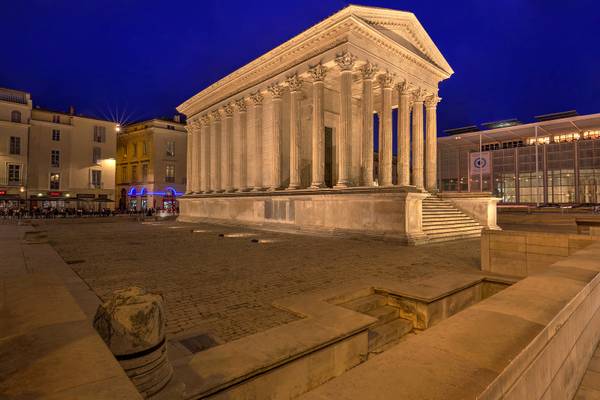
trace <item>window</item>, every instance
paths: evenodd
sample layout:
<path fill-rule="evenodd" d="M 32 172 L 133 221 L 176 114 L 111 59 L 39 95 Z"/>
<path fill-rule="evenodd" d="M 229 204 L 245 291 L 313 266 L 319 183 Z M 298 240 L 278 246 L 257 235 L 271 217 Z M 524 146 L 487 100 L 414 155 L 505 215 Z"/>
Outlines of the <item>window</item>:
<path fill-rule="evenodd" d="M 11 122 L 20 123 L 21 123 L 21 112 L 17 111 L 12 111 L 11 114 Z"/>
<path fill-rule="evenodd" d="M 60 115 L 53 115 L 52 122 L 55 123 L 60 123 Z"/>
<path fill-rule="evenodd" d="M 106 139 L 106 128 L 102 126 L 94 126 L 94 130 L 93 141 L 99 143 L 105 143 Z"/>
<path fill-rule="evenodd" d="M 94 164 L 98 164 L 98 163 L 101 158 L 101 148 L 99 147 L 94 147 L 93 150 L 93 156 L 92 161 Z"/>
<path fill-rule="evenodd" d="M 142 147 L 143 155 L 147 155 L 148 154 L 147 151 L 147 142 L 145 141 L 142 142 Z"/>
<path fill-rule="evenodd" d="M 53 129 L 52 132 L 52 140 L 55 141 L 60 141 L 60 130 L 56 129 Z"/>
<path fill-rule="evenodd" d="M 58 150 L 52 150 L 51 153 L 51 166 L 54 167 L 60 167 L 60 151 Z"/>
<path fill-rule="evenodd" d="M 122 147 L 123 151 L 123 157 L 126 158 L 127 158 L 127 145 L 123 145 Z"/>
<path fill-rule="evenodd" d="M 17 164 L 8 164 L 8 180 L 9 184 L 11 184 L 20 183 L 20 179 L 21 165 Z"/>
<path fill-rule="evenodd" d="M 91 179 L 92 186 L 95 188 L 101 188 L 101 170 L 92 170 Z"/>
<path fill-rule="evenodd" d="M 10 139 L 9 153 L 12 154 L 17 154 L 15 155 L 21 154 L 21 149 L 20 145 L 21 143 L 21 139 L 22 138 L 18 137 L 11 136 Z"/>
<path fill-rule="evenodd" d="M 137 142 L 134 142 L 132 145 L 132 155 L 133 157 L 137 157 Z"/>
<path fill-rule="evenodd" d="M 136 165 L 132 165 L 131 170 L 131 178 L 132 182 L 136 182 L 137 180 L 137 167 Z"/>
<path fill-rule="evenodd" d="M 127 167 L 125 166 L 122 167 L 121 178 L 122 182 L 127 182 Z"/>
<path fill-rule="evenodd" d="M 175 127 L 172 125 L 166 125 L 166 128 L 169 130 L 175 130 Z"/>
<path fill-rule="evenodd" d="M 147 181 L 148 171 L 148 164 L 142 164 L 142 182 L 146 182 Z"/>
<path fill-rule="evenodd" d="M 169 165 L 166 165 L 165 178 L 165 182 L 175 182 L 175 166 L 171 164 L 167 164 Z"/>
<path fill-rule="evenodd" d="M 50 173 L 50 189 L 53 190 L 59 190 L 60 188 L 60 174 L 58 173 Z"/>
<path fill-rule="evenodd" d="M 174 157 L 175 155 L 175 142 L 173 141 L 168 141 L 167 144 L 166 155 L 170 157 Z"/>

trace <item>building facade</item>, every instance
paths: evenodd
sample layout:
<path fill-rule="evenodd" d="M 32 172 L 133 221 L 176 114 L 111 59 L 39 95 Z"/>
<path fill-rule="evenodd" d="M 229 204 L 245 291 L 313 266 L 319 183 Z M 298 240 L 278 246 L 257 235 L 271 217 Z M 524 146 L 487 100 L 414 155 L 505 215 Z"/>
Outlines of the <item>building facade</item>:
<path fill-rule="evenodd" d="M 30 94 L 25 92 L 0 88 L 0 208 L 25 207 L 27 181 L 30 125 L 32 102 Z"/>
<path fill-rule="evenodd" d="M 30 208 L 87 209 L 114 208 L 115 190 L 116 123 L 75 114 L 73 107 L 68 113 L 46 110 L 33 106 L 31 97 L 28 93 L 5 89 L 0 90 L 0 207 L 10 208 L 19 207 Z"/>
<path fill-rule="evenodd" d="M 173 120 L 154 119 L 140 122 L 124 127 L 118 136 L 117 155 L 117 202 L 120 210 L 140 211 L 149 209 L 173 211 L 178 210 L 178 197 L 184 193 L 186 185 L 187 146 L 187 132 L 184 126 L 176 116 Z"/>
<path fill-rule="evenodd" d="M 568 204 L 600 204 L 600 114 L 566 116 L 556 115 L 536 117 L 539 121 L 526 124 L 512 122 L 503 127 L 479 131 L 458 133 L 439 139 L 439 187 L 444 192 L 490 191 L 506 204 L 535 204 L 539 205 Z"/>

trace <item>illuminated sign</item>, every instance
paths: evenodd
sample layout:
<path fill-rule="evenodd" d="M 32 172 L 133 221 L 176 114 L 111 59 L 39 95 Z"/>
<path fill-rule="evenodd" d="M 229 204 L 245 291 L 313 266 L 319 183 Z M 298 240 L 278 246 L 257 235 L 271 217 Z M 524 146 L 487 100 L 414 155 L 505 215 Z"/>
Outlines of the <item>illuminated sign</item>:
<path fill-rule="evenodd" d="M 49 193 L 48 191 L 48 196 L 53 197 L 60 197 L 62 194 L 62 192 L 58 191 L 50 191 Z"/>
<path fill-rule="evenodd" d="M 6 195 L 7 193 L 7 191 L 5 190 L 0 190 L 0 195 Z"/>

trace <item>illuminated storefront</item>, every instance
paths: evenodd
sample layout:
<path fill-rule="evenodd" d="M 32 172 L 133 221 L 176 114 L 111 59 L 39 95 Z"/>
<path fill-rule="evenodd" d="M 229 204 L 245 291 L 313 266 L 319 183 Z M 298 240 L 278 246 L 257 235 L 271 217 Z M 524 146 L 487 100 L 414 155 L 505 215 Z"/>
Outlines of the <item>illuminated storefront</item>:
<path fill-rule="evenodd" d="M 479 131 L 459 132 L 439 139 L 438 169 L 440 191 L 491 191 L 505 203 L 526 204 L 600 204 L 600 113 L 583 116 L 571 116 L 541 121 L 529 124 L 521 124 Z M 486 165 L 484 169 L 479 164 Z"/>

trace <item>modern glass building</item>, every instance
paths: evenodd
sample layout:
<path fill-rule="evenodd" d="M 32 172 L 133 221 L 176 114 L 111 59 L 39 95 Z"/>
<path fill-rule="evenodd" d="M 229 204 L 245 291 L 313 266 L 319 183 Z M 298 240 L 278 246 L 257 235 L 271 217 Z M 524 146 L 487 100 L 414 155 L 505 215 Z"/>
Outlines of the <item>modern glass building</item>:
<path fill-rule="evenodd" d="M 572 112 L 553 114 L 536 117 L 537 122 L 524 124 L 514 120 L 502 121 L 483 125 L 488 129 L 480 130 L 474 126 L 445 131 L 446 136 L 438 139 L 438 173 L 440 191 L 464 192 L 490 191 L 501 199 L 503 203 L 526 204 L 600 204 L 600 114 L 595 114 L 580 116 Z"/>

